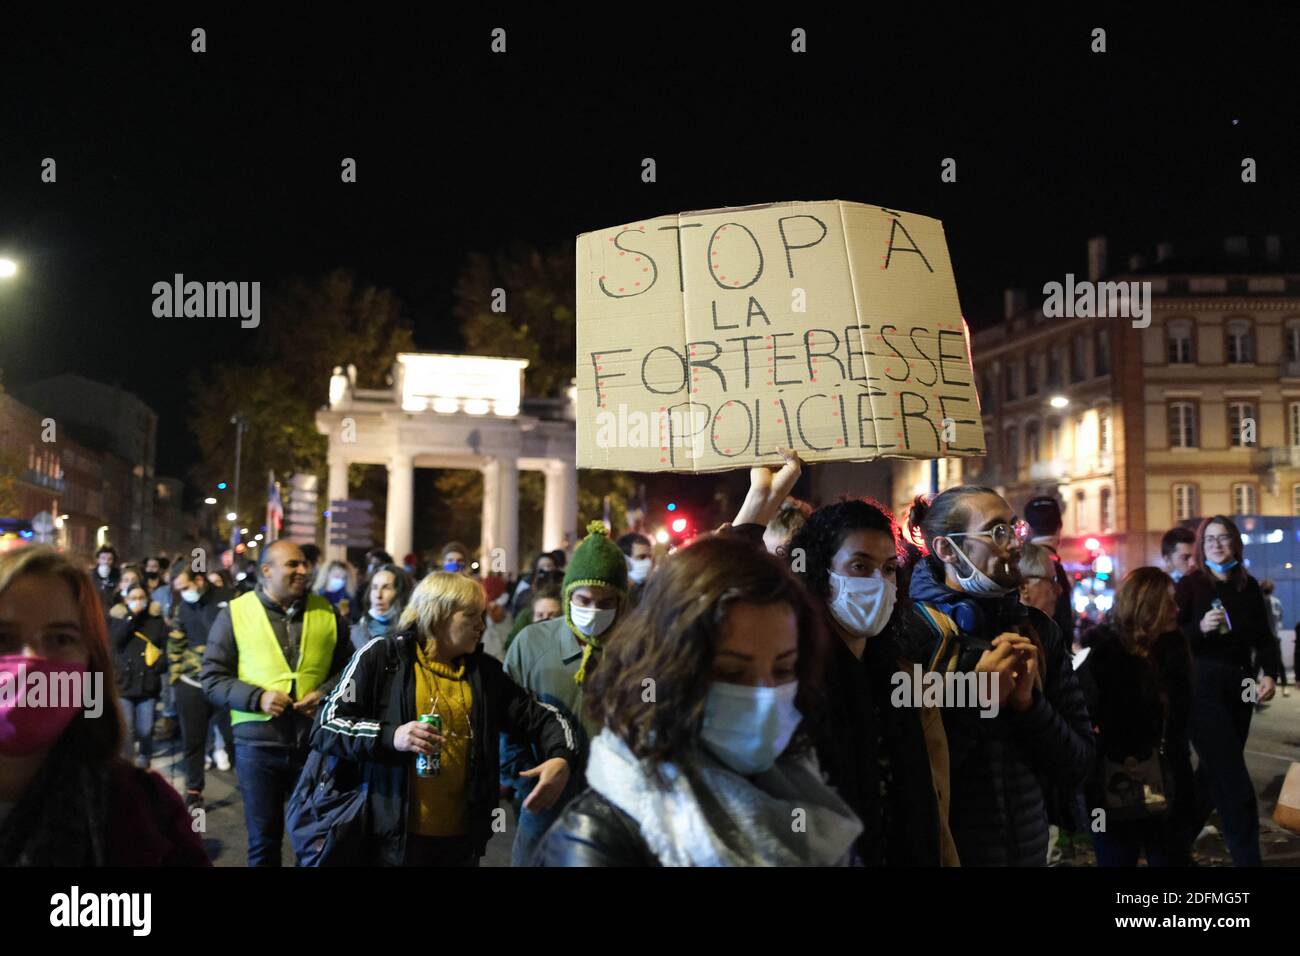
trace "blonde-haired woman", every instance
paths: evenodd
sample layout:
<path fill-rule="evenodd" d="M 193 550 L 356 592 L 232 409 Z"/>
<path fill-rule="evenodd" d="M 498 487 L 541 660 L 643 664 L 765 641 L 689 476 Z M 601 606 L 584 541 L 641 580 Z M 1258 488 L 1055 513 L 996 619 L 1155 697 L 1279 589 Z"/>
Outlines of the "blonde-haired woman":
<path fill-rule="evenodd" d="M 208 865 L 207 857 L 179 795 L 155 772 L 135 767 L 121 756 L 123 730 L 112 669 L 107 628 L 96 587 L 87 575 L 51 548 L 32 547 L 0 555 L 0 866 L 136 866 Z"/>
<path fill-rule="evenodd" d="M 535 699 L 506 676 L 499 661 L 481 652 L 486 597 L 478 581 L 455 573 L 433 572 L 418 584 L 401 616 L 396 634 L 373 638 L 356 653 L 319 713 L 311 744 L 318 751 L 357 762 L 366 785 L 366 811 L 341 824 L 349 833 L 331 833 L 324 846 L 341 848 L 335 859 L 327 852 L 310 860 L 316 864 L 391 865 L 476 865 L 492 832 L 493 812 L 498 806 L 499 736 L 505 730 L 532 741 L 547 758 L 528 775 L 540 778 L 530 798 L 530 809 L 547 809 L 561 795 L 576 757 L 574 730 L 563 716 Z M 419 755 L 438 757 L 439 769 L 435 776 L 415 772 Z M 440 716 L 440 732 L 419 717 L 433 713 Z"/>

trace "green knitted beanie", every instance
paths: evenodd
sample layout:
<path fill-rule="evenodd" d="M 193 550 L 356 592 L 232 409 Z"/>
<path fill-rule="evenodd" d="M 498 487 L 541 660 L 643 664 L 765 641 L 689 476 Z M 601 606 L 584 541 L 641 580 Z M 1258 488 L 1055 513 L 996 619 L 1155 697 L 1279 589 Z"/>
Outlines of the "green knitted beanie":
<path fill-rule="evenodd" d="M 609 539 L 607 530 L 602 521 L 596 520 L 588 524 L 588 535 L 577 547 L 566 568 L 563 584 L 563 604 L 566 624 L 584 645 L 583 658 L 574 680 L 580 685 L 584 683 L 588 664 L 594 651 L 603 645 L 603 638 L 592 638 L 582 635 L 574 625 L 570 613 L 570 596 L 575 589 L 584 586 L 602 586 L 611 588 L 619 594 L 621 607 L 627 596 L 628 584 L 626 559 L 622 551 Z"/>
<path fill-rule="evenodd" d="M 603 522 L 596 520 L 589 523 L 587 537 L 579 544 L 567 565 L 563 580 L 563 597 L 566 608 L 573 589 L 582 586 L 607 586 L 626 596 L 628 588 L 627 563 L 624 554 L 610 538 Z"/>

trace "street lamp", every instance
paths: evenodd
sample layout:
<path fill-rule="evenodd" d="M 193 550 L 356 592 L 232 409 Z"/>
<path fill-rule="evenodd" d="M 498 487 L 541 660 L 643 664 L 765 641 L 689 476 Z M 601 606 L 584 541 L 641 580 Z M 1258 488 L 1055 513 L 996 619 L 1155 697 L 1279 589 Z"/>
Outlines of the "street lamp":
<path fill-rule="evenodd" d="M 234 511 L 227 513 L 227 520 L 231 521 L 235 521 L 237 519 L 237 515 Z"/>
<path fill-rule="evenodd" d="M 1058 395 L 1050 398 L 1050 405 L 1054 408 L 1064 408 L 1068 406 L 1069 402 L 1068 398 L 1062 395 Z"/>
<path fill-rule="evenodd" d="M 5 279 L 14 277 L 17 273 L 18 267 L 16 262 L 7 258 L 0 258 L 0 277 Z"/>
<path fill-rule="evenodd" d="M 217 499 L 214 497 L 208 497 L 204 499 L 204 504 L 209 506 L 217 504 Z"/>

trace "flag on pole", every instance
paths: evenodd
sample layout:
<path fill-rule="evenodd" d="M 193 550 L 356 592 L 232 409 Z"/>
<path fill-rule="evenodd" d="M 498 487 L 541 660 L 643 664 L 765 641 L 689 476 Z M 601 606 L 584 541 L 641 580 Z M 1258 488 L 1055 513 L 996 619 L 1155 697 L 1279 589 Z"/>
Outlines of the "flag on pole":
<path fill-rule="evenodd" d="M 267 544 L 278 540 L 283 523 L 284 515 L 279 483 L 275 479 L 273 469 L 269 473 L 268 484 L 266 521 L 266 540 Z"/>

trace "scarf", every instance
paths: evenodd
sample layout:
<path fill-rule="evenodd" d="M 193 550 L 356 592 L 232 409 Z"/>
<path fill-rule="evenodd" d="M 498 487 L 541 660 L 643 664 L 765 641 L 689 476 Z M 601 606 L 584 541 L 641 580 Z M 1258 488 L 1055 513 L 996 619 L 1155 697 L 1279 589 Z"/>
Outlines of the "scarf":
<path fill-rule="evenodd" d="M 88 766 L 72 745 L 67 732 L 50 753 L 41 769 L 0 827 L 0 866 L 82 867 L 104 865 L 104 828 L 108 795 L 108 768 Z"/>
<path fill-rule="evenodd" d="M 737 774 L 699 749 L 689 765 L 663 764 L 662 770 L 670 785 L 665 789 L 608 727 L 592 741 L 586 778 L 588 785 L 637 822 L 640 834 L 663 866 L 843 866 L 863 825 L 838 795 L 823 783 L 814 757 L 783 755 L 770 770 L 750 778 Z"/>

